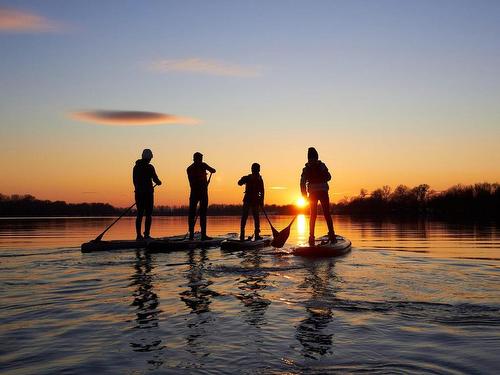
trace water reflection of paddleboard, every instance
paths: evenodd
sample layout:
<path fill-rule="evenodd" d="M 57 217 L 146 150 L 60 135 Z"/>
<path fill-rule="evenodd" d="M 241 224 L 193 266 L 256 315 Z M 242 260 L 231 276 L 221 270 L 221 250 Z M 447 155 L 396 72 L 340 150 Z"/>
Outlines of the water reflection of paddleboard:
<path fill-rule="evenodd" d="M 243 241 L 236 239 L 228 239 L 222 242 L 221 245 L 221 250 L 231 250 L 235 251 L 242 250 L 247 250 L 261 248 L 265 247 L 270 246 L 272 239 L 270 236 L 264 236 L 263 238 L 258 240 L 254 240 L 248 239 Z"/>
<path fill-rule="evenodd" d="M 328 241 L 328 236 L 324 236 L 319 239 L 317 244 L 313 246 L 306 245 L 297 247 L 292 250 L 292 253 L 297 256 L 322 257 L 334 257 L 343 255 L 347 253 L 351 250 L 351 241 L 348 239 L 338 235 L 336 237 L 337 241 L 336 243 L 332 243 Z"/>

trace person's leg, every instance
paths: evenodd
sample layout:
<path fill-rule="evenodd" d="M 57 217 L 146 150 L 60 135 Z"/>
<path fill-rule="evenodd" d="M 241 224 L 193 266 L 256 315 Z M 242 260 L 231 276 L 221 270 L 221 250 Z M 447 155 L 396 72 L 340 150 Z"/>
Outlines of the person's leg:
<path fill-rule="evenodd" d="M 189 234 L 189 238 L 192 239 L 194 238 L 194 229 L 195 223 L 196 209 L 198 202 L 198 198 L 196 194 L 192 191 L 190 196 L 189 203 L 189 215 L 188 220 Z"/>
<path fill-rule="evenodd" d="M 318 200 L 316 194 L 312 194 L 310 193 L 309 197 L 310 211 L 309 232 L 309 245 L 314 247 L 315 243 L 315 239 L 314 235 L 315 229 L 315 225 L 317 214 L 317 206 Z"/>
<path fill-rule="evenodd" d="M 246 222 L 248 217 L 249 209 L 249 204 L 245 202 L 243 203 L 242 218 L 241 216 L 240 232 L 240 240 L 245 240 L 245 230 Z"/>
<path fill-rule="evenodd" d="M 145 239 L 150 237 L 150 232 L 152 221 L 152 214 L 154 202 L 154 198 L 153 193 L 149 194 L 145 197 L 145 228 L 144 235 Z"/>
<path fill-rule="evenodd" d="M 260 235 L 260 223 L 259 210 L 259 206 L 257 203 L 256 205 L 252 205 L 252 211 L 254 223 L 255 232 L 254 230 L 256 240 L 261 239 Z"/>
<path fill-rule="evenodd" d="M 139 193 L 135 193 L 136 207 L 137 211 L 136 222 L 136 238 L 138 239 L 142 238 L 141 229 L 144 210 L 143 201 Z"/>
<path fill-rule="evenodd" d="M 211 239 L 211 238 L 207 236 L 207 219 L 208 197 L 208 192 L 203 192 L 202 196 L 200 198 L 200 223 L 201 229 L 202 239 Z"/>
<path fill-rule="evenodd" d="M 330 205 L 328 193 L 327 191 L 323 191 L 325 192 L 321 192 L 320 199 L 324 217 L 327 224 L 329 240 L 332 242 L 336 242 L 336 238 L 332 219 L 330 212 Z"/>

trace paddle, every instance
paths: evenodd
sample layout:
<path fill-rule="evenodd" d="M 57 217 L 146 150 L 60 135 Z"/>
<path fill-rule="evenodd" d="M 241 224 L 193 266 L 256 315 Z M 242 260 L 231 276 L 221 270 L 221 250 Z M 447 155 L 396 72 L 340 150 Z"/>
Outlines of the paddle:
<path fill-rule="evenodd" d="M 132 205 L 127 209 L 112 223 L 99 235 L 93 240 L 95 241 L 101 241 L 105 233 L 117 222 L 133 208 L 136 204 L 136 202 L 135 201 L 133 205 Z M 153 187 L 154 188 L 158 185 L 154 184 Z"/>
<path fill-rule="evenodd" d="M 197 210 L 196 213 L 194 221 L 194 224 L 192 225 L 195 225 L 197 221 L 197 219 L 199 215 L 199 210 Z M 208 187 L 208 186 L 211 180 L 212 174 L 212 172 L 210 172 L 209 177 L 207 181 L 207 189 Z M 184 240 L 189 236 L 189 232 L 187 232 L 183 239 Z"/>
<path fill-rule="evenodd" d="M 288 226 L 280 232 L 273 226 L 264 208 L 264 204 L 261 204 L 262 209 L 265 216 L 271 228 L 273 235 L 273 240 L 271 243 L 272 246 L 276 248 L 282 248 L 286 242 L 290 234 L 290 230 L 291 226 L 294 222 L 297 216 L 294 216 L 294 217 Z"/>

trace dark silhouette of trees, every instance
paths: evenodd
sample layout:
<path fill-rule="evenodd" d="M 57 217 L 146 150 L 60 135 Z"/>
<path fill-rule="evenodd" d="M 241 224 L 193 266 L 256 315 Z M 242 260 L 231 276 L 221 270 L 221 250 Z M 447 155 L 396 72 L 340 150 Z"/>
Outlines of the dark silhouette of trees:
<path fill-rule="evenodd" d="M 442 192 L 432 191 L 428 184 L 421 184 L 413 188 L 403 185 L 397 186 L 393 191 L 387 186 L 376 189 L 369 195 L 365 189 L 361 189 L 360 194 L 356 197 L 343 200 L 334 207 L 334 213 L 389 215 L 387 214 L 403 214 L 414 215 L 419 214 L 485 217 L 498 217 L 500 210 L 500 185 L 496 183 L 480 183 L 472 185 L 456 185 Z"/>
<path fill-rule="evenodd" d="M 61 201 L 38 200 L 33 195 L 14 195 L 8 196 L 0 193 L 0 216 L 7 217 L 25 216 L 29 217 L 42 216 L 115 216 L 120 214 L 125 210 L 122 208 L 118 208 L 106 203 L 68 203 Z M 228 204 L 214 204 L 209 206 L 209 215 L 214 216 L 233 215 L 237 216 L 241 215 L 242 209 L 242 205 Z M 189 206 L 157 206 L 154 210 L 154 215 L 171 216 L 183 216 L 188 214 L 189 210 Z M 270 214 L 275 214 L 290 215 L 306 211 L 304 209 L 300 210 L 293 205 L 286 205 L 282 206 L 274 205 L 266 205 L 266 211 Z M 133 209 L 128 216 L 136 216 Z"/>
<path fill-rule="evenodd" d="M 230 204 L 211 204 L 208 209 L 208 215 L 211 216 L 238 216 L 242 214 L 242 205 Z M 283 215 L 294 215 L 300 213 L 304 213 L 308 212 L 308 208 L 298 208 L 294 205 L 276 205 L 265 205 L 266 212 L 270 215 L 272 214 Z M 189 206 L 156 206 L 154 212 L 156 215 L 171 216 L 180 216 L 187 215 L 189 211 Z"/>
<path fill-rule="evenodd" d="M 79 203 L 75 204 L 62 201 L 39 200 L 31 195 L 15 195 L 7 196 L 0 193 L 0 216 L 7 216 L 11 217 L 20 216 L 104 216 L 117 214 L 118 210 L 109 204 L 101 203 Z"/>
<path fill-rule="evenodd" d="M 366 189 L 361 189 L 358 196 L 351 198 L 347 198 L 336 204 L 332 205 L 332 212 L 336 214 L 383 215 L 427 215 L 461 217 L 499 217 L 500 209 L 500 185 L 496 183 L 478 183 L 473 185 L 456 185 L 444 191 L 438 192 L 431 190 L 428 184 L 421 184 L 411 188 L 404 185 L 399 185 L 393 190 L 386 185 L 369 193 Z M 25 216 L 115 216 L 123 213 L 123 208 L 117 208 L 105 203 L 67 203 L 63 201 L 57 201 L 39 200 L 31 195 L 13 195 L 9 196 L 0 194 L 0 216 L 6 217 Z M 234 215 L 239 216 L 242 211 L 242 206 L 233 204 L 211 204 L 207 213 L 212 216 Z M 265 205 L 268 214 L 293 215 L 300 213 L 308 213 L 308 207 L 298 208 L 294 205 Z M 173 216 L 183 216 L 188 214 L 189 206 L 157 206 L 154 211 L 154 215 Z M 136 215 L 132 210 L 130 216 Z"/>

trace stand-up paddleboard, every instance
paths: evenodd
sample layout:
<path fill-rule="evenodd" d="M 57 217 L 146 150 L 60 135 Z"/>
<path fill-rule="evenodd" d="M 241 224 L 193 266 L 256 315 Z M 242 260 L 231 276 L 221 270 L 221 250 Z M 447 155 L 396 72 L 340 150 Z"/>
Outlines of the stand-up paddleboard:
<path fill-rule="evenodd" d="M 107 251 L 131 249 L 145 249 L 150 242 L 157 241 L 161 241 L 161 243 L 168 241 L 174 241 L 177 245 L 181 242 L 186 239 L 186 234 L 152 239 L 132 240 L 102 240 L 98 241 L 94 240 L 81 244 L 81 251 L 85 253 L 103 251 Z M 195 242 L 201 238 L 199 233 L 195 233 Z M 194 246 L 187 239 L 185 243 L 189 246 Z M 226 237 L 217 240 L 219 245 Z"/>
<path fill-rule="evenodd" d="M 221 250 L 230 250 L 234 251 L 243 250 L 247 250 L 266 247 L 271 244 L 272 238 L 268 236 L 264 236 L 261 240 L 253 240 L 249 239 L 242 241 L 236 238 L 232 239 L 227 239 L 221 243 Z"/>
<path fill-rule="evenodd" d="M 117 250 L 130 249 L 144 249 L 150 240 L 110 240 L 100 241 L 92 240 L 81 245 L 81 249 L 82 253 Z"/>
<path fill-rule="evenodd" d="M 341 236 L 337 235 L 336 237 L 337 241 L 336 243 L 332 243 L 328 241 L 328 235 L 321 238 L 316 246 L 303 246 L 297 247 L 293 249 L 292 253 L 297 256 L 314 257 L 334 257 L 343 255 L 351 251 L 351 241 Z"/>
<path fill-rule="evenodd" d="M 199 236 L 194 238 L 192 241 L 187 238 L 183 238 L 171 239 L 172 238 L 159 239 L 151 241 L 147 244 L 146 249 L 149 253 L 171 252 L 176 251 L 193 249 L 202 248 L 208 248 L 215 247 L 219 246 L 222 242 L 230 238 L 234 237 L 234 235 L 230 235 L 226 236 L 220 237 L 215 237 L 209 240 L 202 240 Z"/>

